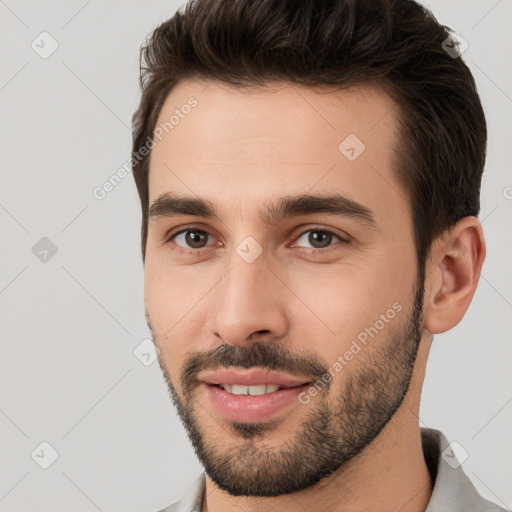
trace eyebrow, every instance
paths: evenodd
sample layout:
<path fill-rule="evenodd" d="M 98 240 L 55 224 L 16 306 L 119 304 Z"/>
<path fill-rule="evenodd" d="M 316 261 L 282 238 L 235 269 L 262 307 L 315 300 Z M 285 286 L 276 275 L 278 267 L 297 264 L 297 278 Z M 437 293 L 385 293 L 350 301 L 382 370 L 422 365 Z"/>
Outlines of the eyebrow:
<path fill-rule="evenodd" d="M 264 206 L 260 217 L 262 221 L 268 224 L 274 224 L 284 218 L 303 215 L 324 214 L 330 214 L 354 218 L 371 227 L 376 227 L 377 223 L 371 210 L 365 206 L 340 194 L 316 195 L 303 194 L 294 196 L 284 196 Z M 182 215 L 189 215 L 220 220 L 214 205 L 209 201 L 198 198 L 179 196 L 167 192 L 160 195 L 149 207 L 149 219 L 166 218 Z"/>

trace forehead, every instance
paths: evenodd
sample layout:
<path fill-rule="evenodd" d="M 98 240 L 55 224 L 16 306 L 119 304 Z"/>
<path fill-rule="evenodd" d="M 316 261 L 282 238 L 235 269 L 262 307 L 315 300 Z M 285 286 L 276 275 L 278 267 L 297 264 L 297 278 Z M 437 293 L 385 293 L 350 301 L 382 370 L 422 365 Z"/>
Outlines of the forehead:
<path fill-rule="evenodd" d="M 264 87 L 236 88 L 210 81 L 191 80 L 179 83 L 166 98 L 156 125 L 159 134 L 151 154 L 149 180 L 149 204 L 163 193 L 169 191 L 198 196 L 218 203 L 220 209 L 224 204 L 233 203 L 259 204 L 266 199 L 285 194 L 301 194 L 311 191 L 318 193 L 336 191 L 366 203 L 371 208 L 382 202 L 405 201 L 405 195 L 393 172 L 394 152 L 398 138 L 397 108 L 390 96 L 376 85 L 367 84 L 338 91 L 324 87 L 314 89 L 293 84 L 277 82 Z"/>

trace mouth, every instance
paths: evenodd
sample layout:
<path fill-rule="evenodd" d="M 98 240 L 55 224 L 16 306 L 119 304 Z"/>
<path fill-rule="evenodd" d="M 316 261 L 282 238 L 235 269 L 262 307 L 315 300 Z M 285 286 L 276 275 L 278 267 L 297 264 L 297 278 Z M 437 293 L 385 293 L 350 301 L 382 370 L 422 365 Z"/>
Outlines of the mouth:
<path fill-rule="evenodd" d="M 279 390 L 288 389 L 292 389 L 309 385 L 312 382 L 307 382 L 302 384 L 298 384 L 294 386 L 280 386 L 276 384 L 260 384 L 254 385 L 232 384 L 223 383 L 219 384 L 210 384 L 210 385 L 221 389 L 233 395 L 246 396 L 260 396 L 278 392 Z"/>
<path fill-rule="evenodd" d="M 202 382 L 201 387 L 215 413 L 225 420 L 233 422 L 245 422 L 250 423 L 269 422 L 280 415 L 284 419 L 293 410 L 303 406 L 299 396 L 307 391 L 311 384 L 310 382 L 290 387 L 283 387 L 273 384 L 248 385 L 232 384 L 210 384 Z"/>
<path fill-rule="evenodd" d="M 257 368 L 238 370 L 226 368 L 202 373 L 197 377 L 215 412 L 225 419 L 238 422 L 253 422 L 268 421 L 285 410 L 289 410 L 301 404 L 299 397 L 312 383 L 311 377 L 298 377 L 285 373 Z"/>

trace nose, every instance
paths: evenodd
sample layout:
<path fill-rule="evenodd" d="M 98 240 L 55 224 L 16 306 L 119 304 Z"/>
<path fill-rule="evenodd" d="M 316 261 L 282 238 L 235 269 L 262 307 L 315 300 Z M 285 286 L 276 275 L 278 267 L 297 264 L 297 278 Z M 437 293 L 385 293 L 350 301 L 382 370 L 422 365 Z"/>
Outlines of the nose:
<path fill-rule="evenodd" d="M 288 321 L 283 286 L 275 274 L 276 270 L 271 270 L 267 265 L 266 258 L 262 255 L 249 264 L 235 254 L 231 261 L 230 269 L 216 288 L 214 297 L 215 301 L 213 312 L 209 317 L 209 333 L 226 343 L 239 346 L 245 346 L 254 341 L 274 340 L 281 338 L 286 334 L 288 327 Z"/>

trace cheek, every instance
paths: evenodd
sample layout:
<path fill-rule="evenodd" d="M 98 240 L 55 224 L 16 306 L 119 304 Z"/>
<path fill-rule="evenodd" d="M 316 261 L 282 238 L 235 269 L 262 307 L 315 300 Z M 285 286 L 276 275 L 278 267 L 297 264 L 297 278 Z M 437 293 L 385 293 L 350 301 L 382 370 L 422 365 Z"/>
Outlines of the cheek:
<path fill-rule="evenodd" d="M 403 317 L 399 312 L 407 309 L 412 298 L 410 294 L 414 283 L 415 274 L 411 271 L 399 272 L 399 266 L 391 263 L 381 266 L 343 266 L 333 267 L 327 271 L 319 272 L 312 278 L 310 273 L 289 274 L 288 278 L 300 300 L 293 301 L 294 317 L 291 328 L 290 339 L 300 341 L 308 349 L 316 351 L 329 365 L 348 350 L 354 340 L 368 337 L 368 330 L 374 334 L 373 341 L 384 340 L 391 326 L 396 325 L 396 320 Z M 375 335 L 375 323 L 379 334 Z"/>
<path fill-rule="evenodd" d="M 152 317 L 161 319 L 169 322 L 176 322 L 204 298 L 209 289 L 216 283 L 210 266 L 204 265 L 190 265 L 172 266 L 166 257 L 165 251 L 154 252 L 156 253 L 147 255 L 145 267 L 145 286 L 144 290 L 146 307 Z"/>
<path fill-rule="evenodd" d="M 205 349 L 200 345 L 205 336 L 201 329 L 203 324 L 197 321 L 198 314 L 204 316 L 204 305 L 206 301 L 208 291 L 214 286 L 215 282 L 210 273 L 204 273 L 202 277 L 198 278 L 197 270 L 191 266 L 187 269 L 174 270 L 170 267 L 166 268 L 154 258 L 147 258 L 145 269 L 145 282 L 144 293 L 146 310 L 150 317 L 155 341 L 159 348 L 170 372 L 176 375 L 176 369 L 180 368 L 188 354 Z"/>

